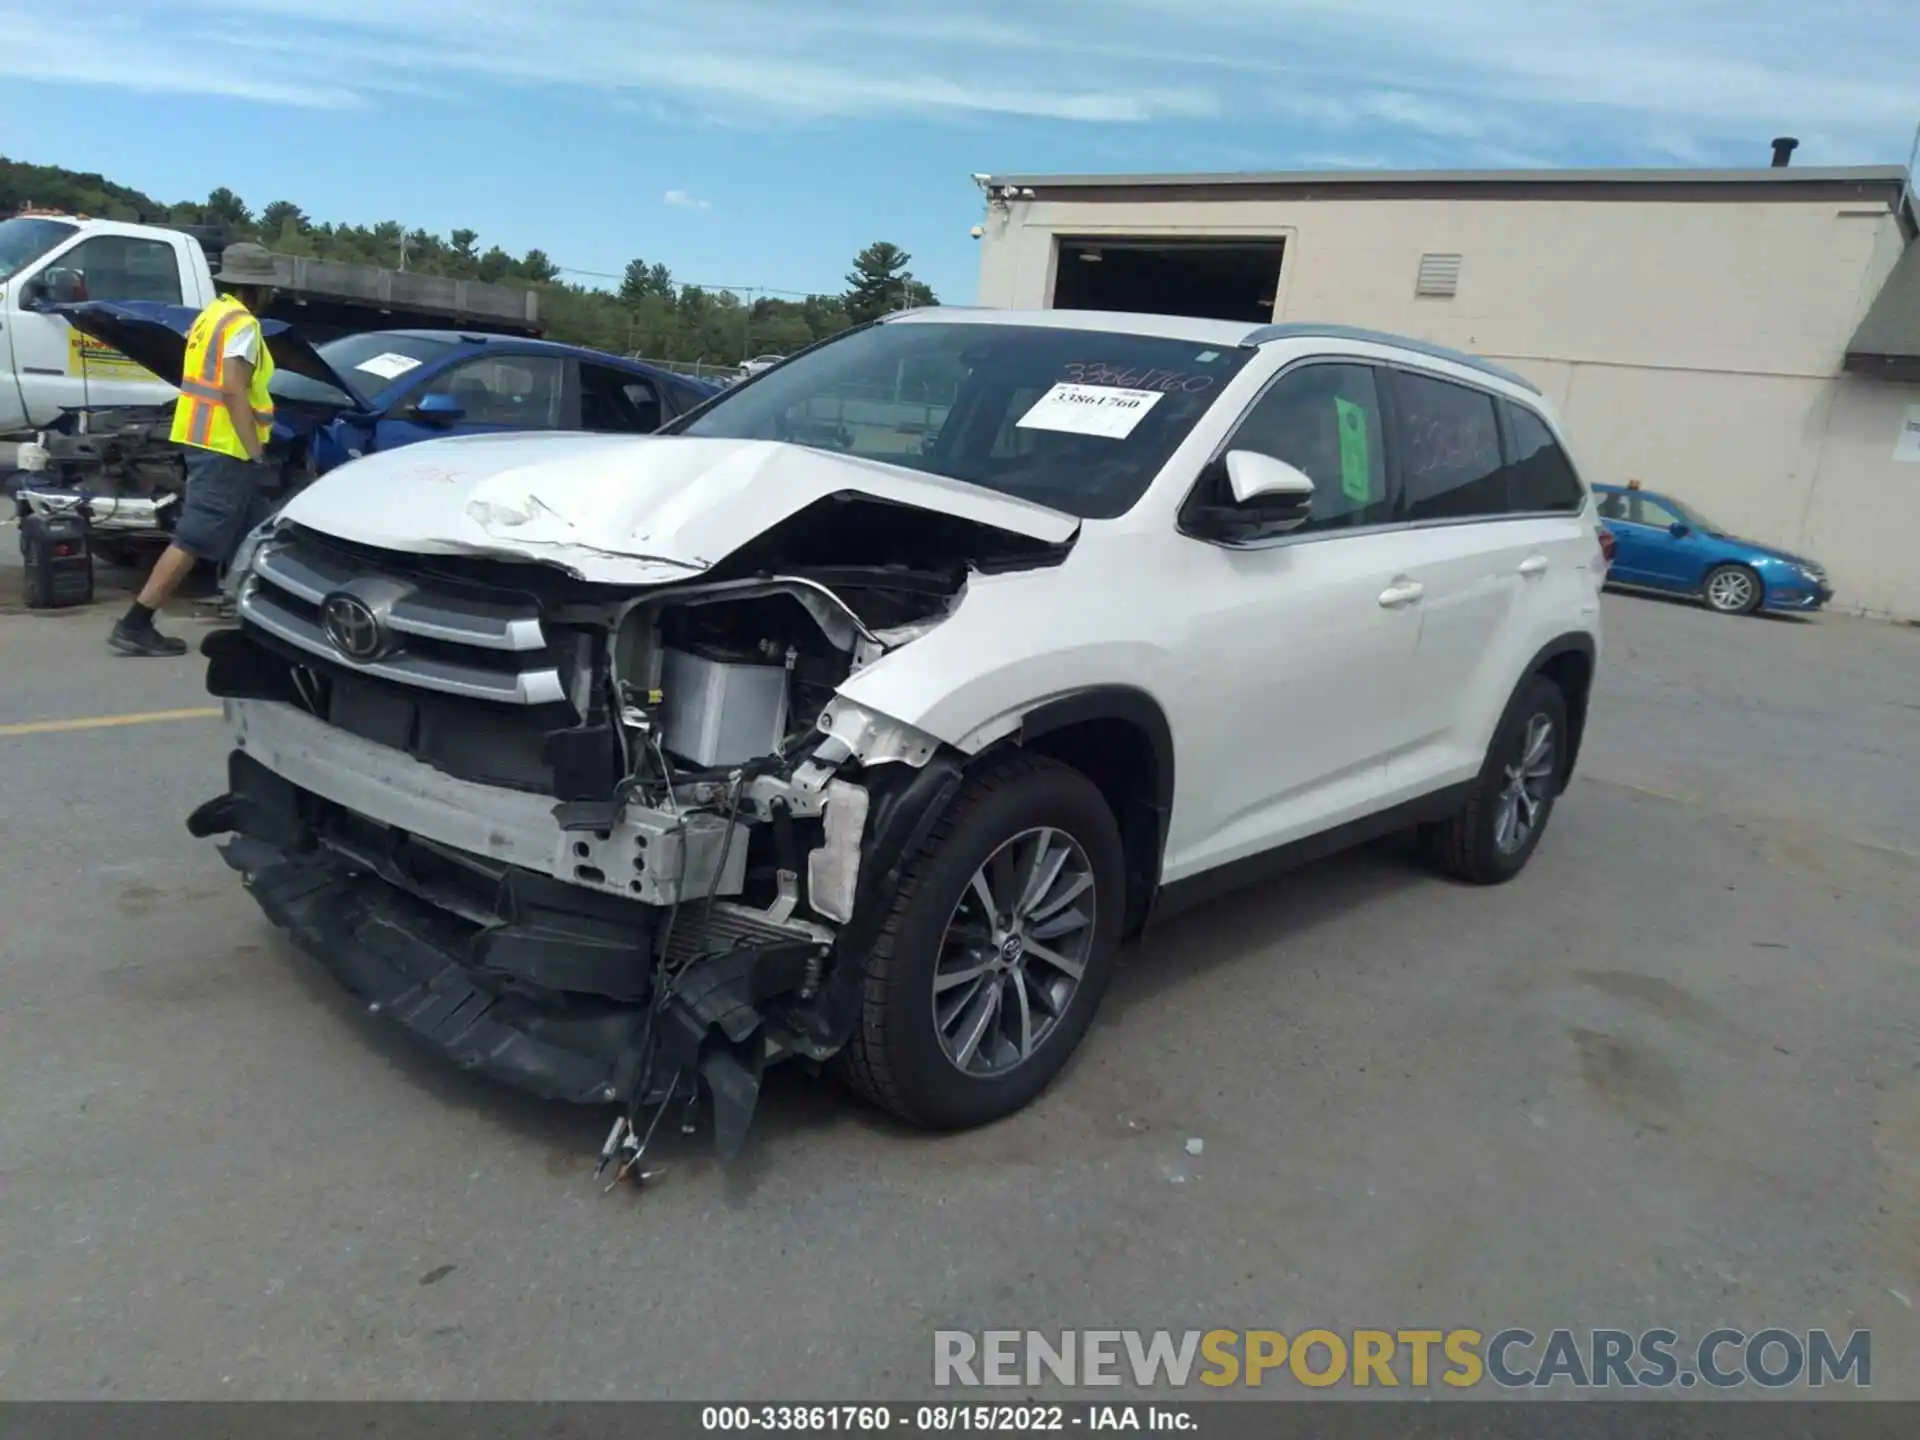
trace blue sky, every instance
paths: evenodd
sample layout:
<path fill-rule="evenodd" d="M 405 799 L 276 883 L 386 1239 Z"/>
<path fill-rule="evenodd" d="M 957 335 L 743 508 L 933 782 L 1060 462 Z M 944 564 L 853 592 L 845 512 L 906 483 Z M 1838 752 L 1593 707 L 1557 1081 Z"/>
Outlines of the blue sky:
<path fill-rule="evenodd" d="M 253 205 L 290 198 L 320 220 L 393 220 L 443 233 L 462 224 L 516 253 L 537 245 L 574 272 L 614 272 L 637 254 L 699 284 L 836 291 L 853 252 L 873 238 L 898 242 L 945 300 L 972 300 L 978 264 L 968 230 L 982 215 L 972 171 L 1032 173 L 1459 166 L 1764 164 L 1774 134 L 1800 137 L 1796 164 L 1904 163 L 1920 116 L 1920 4 L 1906 0 L 1450 0 L 958 0 L 303 0 L 0 0 L 0 153 L 100 172 L 165 199 L 197 198 L 226 183 Z"/>

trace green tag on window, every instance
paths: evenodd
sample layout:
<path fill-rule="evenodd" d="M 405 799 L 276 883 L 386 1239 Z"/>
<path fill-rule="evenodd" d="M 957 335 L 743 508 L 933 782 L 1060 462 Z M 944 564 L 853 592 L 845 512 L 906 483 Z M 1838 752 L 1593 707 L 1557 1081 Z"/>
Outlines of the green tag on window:
<path fill-rule="evenodd" d="M 1337 396 L 1335 402 L 1338 416 L 1342 469 L 1341 487 L 1345 496 L 1358 504 L 1367 504 L 1373 499 L 1372 491 L 1367 414 L 1364 408 Z"/>

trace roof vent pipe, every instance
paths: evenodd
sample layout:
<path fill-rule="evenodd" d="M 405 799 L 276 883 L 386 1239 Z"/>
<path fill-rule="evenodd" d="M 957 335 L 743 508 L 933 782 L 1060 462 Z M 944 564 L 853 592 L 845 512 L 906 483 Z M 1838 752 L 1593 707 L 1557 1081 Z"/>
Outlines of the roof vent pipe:
<path fill-rule="evenodd" d="M 1772 140 L 1772 168 L 1787 168 L 1790 164 L 1792 152 L 1798 148 L 1800 142 L 1794 137 L 1780 137 Z"/>

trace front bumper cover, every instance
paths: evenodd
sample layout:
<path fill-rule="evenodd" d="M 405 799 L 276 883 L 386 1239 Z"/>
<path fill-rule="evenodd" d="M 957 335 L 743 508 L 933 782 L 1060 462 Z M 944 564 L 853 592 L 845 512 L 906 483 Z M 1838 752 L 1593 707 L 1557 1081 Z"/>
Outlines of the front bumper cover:
<path fill-rule="evenodd" d="M 220 847 L 224 859 L 238 872 L 267 916 L 357 999 L 463 1070 L 478 1072 L 542 1098 L 581 1103 L 639 1101 L 639 1036 L 645 1005 L 584 997 L 522 997 L 485 988 L 461 959 L 461 948 L 432 906 L 371 875 L 357 874 L 326 852 L 292 854 L 264 841 L 241 835 Z"/>
<path fill-rule="evenodd" d="M 363 816 L 351 820 L 237 750 L 228 760 L 232 791 L 200 806 L 187 821 L 195 836 L 231 835 L 220 849 L 270 919 L 368 1009 L 453 1065 L 543 1099 L 638 1108 L 663 1102 L 689 1081 L 703 1086 L 712 1099 L 715 1140 L 723 1156 L 738 1153 L 751 1122 L 765 1065 L 773 1055 L 807 1045 L 786 1037 L 798 996 L 822 972 L 825 946 L 789 941 L 733 944 L 680 965 L 663 996 L 654 994 L 649 907 L 611 913 L 615 901 L 529 871 L 460 856 L 394 831 L 369 839 Z"/>

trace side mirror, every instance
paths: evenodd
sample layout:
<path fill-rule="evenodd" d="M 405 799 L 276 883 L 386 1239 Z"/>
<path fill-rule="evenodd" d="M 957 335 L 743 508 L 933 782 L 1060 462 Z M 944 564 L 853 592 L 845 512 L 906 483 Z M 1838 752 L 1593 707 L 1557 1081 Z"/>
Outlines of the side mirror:
<path fill-rule="evenodd" d="M 1314 486 L 1311 478 L 1295 466 L 1259 452 L 1234 449 L 1209 470 L 1209 478 L 1182 513 L 1182 524 L 1194 534 L 1232 544 L 1298 530 L 1310 517 Z"/>
<path fill-rule="evenodd" d="M 465 408 L 453 396 L 443 393 L 429 393 L 421 398 L 415 408 L 415 417 L 424 423 L 439 425 L 452 425 L 465 417 Z"/>
<path fill-rule="evenodd" d="M 1691 527 L 1684 522 L 1676 521 L 1669 525 L 1668 530 L 1670 535 L 1677 539 L 1686 537 L 1691 531 Z"/>
<path fill-rule="evenodd" d="M 1314 483 L 1306 473 L 1287 462 L 1259 452 L 1235 449 L 1224 457 L 1228 485 L 1235 506 L 1258 519 L 1265 533 L 1283 533 L 1301 527 L 1310 517 Z"/>
<path fill-rule="evenodd" d="M 1310 504 L 1314 486 L 1310 477 L 1293 465 L 1259 452 L 1235 449 L 1226 455 L 1225 464 L 1230 488 L 1235 504 L 1245 505 L 1264 497 L 1291 499 Z"/>
<path fill-rule="evenodd" d="M 69 268 L 55 266 L 49 268 L 26 283 L 21 292 L 21 307 L 33 311 L 45 311 L 55 306 L 83 301 L 88 297 L 82 272 Z"/>

